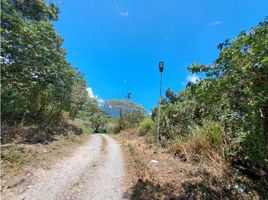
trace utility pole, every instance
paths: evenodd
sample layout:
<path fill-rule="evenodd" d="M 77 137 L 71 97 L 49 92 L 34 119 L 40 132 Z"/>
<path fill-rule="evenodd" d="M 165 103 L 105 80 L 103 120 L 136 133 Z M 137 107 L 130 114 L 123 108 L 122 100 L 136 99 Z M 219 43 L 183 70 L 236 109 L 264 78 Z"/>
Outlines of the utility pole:
<path fill-rule="evenodd" d="M 121 107 L 120 106 L 119 115 L 120 119 L 119 122 L 120 132 L 123 128 L 123 112 Z"/>
<path fill-rule="evenodd" d="M 162 61 L 160 62 L 159 63 L 160 79 L 160 95 L 158 103 L 158 115 L 157 130 L 156 140 L 158 145 L 160 144 L 160 120 L 161 108 L 162 92 L 162 73 L 164 69 L 164 62 Z"/>

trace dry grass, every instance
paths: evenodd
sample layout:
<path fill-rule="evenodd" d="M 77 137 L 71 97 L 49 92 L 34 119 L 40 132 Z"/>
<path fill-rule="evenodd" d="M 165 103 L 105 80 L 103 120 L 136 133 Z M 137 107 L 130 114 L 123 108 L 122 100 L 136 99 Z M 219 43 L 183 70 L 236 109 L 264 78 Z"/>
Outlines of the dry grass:
<path fill-rule="evenodd" d="M 197 134 L 190 138 L 187 142 L 176 142 L 173 144 L 168 148 L 168 152 L 172 154 L 176 157 L 177 157 L 183 162 L 193 163 L 195 165 L 202 165 L 209 166 L 210 172 L 211 172 L 218 177 L 222 177 L 227 169 L 228 164 L 227 163 L 212 147 L 205 137 L 199 134 Z"/>
<path fill-rule="evenodd" d="M 32 153 L 30 149 L 25 151 L 25 149 L 21 147 L 15 147 L 2 151 L 1 152 L 1 165 L 2 163 L 5 165 L 9 168 L 11 168 L 15 170 L 18 170 L 22 168 L 25 163 L 25 155 L 31 154 Z"/>
<path fill-rule="evenodd" d="M 148 144 L 144 137 L 138 137 L 132 129 L 130 133 L 126 132 L 119 136 L 117 136 L 125 148 L 125 154 L 129 154 L 128 160 L 132 168 L 135 168 L 135 178 L 129 190 L 130 199 L 217 199 L 260 199 L 257 193 L 251 186 L 249 180 L 239 175 L 235 169 L 231 168 L 211 146 L 205 138 L 198 135 L 182 143 L 177 142 L 170 149 L 166 148 L 158 148 L 152 144 Z M 152 163 L 151 160 L 156 160 L 160 162 Z M 242 187 L 243 192 L 240 191 Z"/>

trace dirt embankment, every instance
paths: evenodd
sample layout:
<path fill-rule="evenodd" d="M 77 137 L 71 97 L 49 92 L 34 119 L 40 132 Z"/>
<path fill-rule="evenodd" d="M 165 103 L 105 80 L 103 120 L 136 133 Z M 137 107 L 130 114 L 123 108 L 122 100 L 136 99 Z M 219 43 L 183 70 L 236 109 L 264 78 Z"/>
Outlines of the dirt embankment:
<path fill-rule="evenodd" d="M 126 183 L 127 190 L 129 195 L 129 199 L 137 200 L 144 199 L 144 200 L 151 199 L 261 199 L 255 190 L 251 185 L 249 180 L 239 175 L 237 170 L 231 168 L 228 164 L 223 161 L 218 161 L 214 160 L 195 163 L 189 162 L 175 157 L 165 148 L 157 148 L 154 144 L 149 142 L 143 137 L 139 137 L 132 133 L 126 132 L 116 137 L 121 143 L 124 153 L 128 177 Z"/>

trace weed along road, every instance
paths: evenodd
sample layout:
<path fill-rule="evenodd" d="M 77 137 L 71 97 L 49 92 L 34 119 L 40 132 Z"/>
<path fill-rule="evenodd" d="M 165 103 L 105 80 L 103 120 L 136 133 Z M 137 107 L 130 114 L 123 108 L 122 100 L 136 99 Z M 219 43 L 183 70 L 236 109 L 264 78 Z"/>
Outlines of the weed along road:
<path fill-rule="evenodd" d="M 62 160 L 55 164 L 50 170 L 44 171 L 36 171 L 33 177 L 32 185 L 29 185 L 27 190 L 19 196 L 13 199 L 36 200 L 72 199 L 81 200 L 87 200 L 91 199 L 97 200 L 114 199 L 118 200 L 123 198 L 122 184 L 124 173 L 124 167 L 121 149 L 119 144 L 113 139 L 110 136 L 102 134 L 94 134 L 87 143 L 75 151 L 72 156 Z"/>

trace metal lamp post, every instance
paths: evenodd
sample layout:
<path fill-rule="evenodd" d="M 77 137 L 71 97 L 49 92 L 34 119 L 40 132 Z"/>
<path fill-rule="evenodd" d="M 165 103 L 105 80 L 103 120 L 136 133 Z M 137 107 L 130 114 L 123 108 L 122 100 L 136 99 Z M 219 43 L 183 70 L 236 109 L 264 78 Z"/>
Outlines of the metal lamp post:
<path fill-rule="evenodd" d="M 160 95 L 158 103 L 158 115 L 157 130 L 156 140 L 158 145 L 160 144 L 159 139 L 160 141 L 160 118 L 161 108 L 162 92 L 162 75 L 164 68 L 164 62 L 162 61 L 160 62 L 159 63 L 160 79 Z"/>

